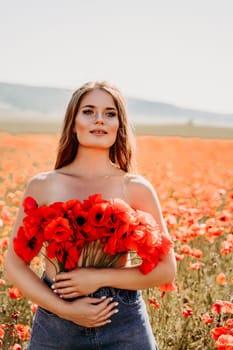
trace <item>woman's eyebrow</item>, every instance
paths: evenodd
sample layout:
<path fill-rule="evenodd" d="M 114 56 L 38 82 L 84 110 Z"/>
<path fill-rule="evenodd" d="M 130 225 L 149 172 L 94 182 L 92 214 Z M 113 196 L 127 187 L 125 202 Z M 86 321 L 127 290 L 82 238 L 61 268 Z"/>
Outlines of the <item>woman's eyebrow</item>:
<path fill-rule="evenodd" d="M 116 107 L 107 107 L 106 110 L 117 110 Z"/>
<path fill-rule="evenodd" d="M 81 108 L 87 108 L 87 107 L 91 108 L 95 108 L 95 106 L 93 105 L 88 105 L 90 104 L 81 106 Z"/>
<path fill-rule="evenodd" d="M 84 105 L 80 107 L 82 108 L 95 108 L 96 106 L 88 104 L 89 105 Z M 104 109 L 109 110 L 118 110 L 114 107 L 107 107 Z"/>

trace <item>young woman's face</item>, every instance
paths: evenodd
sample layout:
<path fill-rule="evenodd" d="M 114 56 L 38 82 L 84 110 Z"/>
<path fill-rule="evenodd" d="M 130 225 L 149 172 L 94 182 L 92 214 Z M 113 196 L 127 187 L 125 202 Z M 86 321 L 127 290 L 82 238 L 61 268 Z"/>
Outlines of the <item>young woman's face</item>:
<path fill-rule="evenodd" d="M 80 146 L 107 149 L 109 149 L 115 142 L 119 125 L 119 121 L 117 109 L 113 99 L 111 95 L 103 90 L 99 89 L 95 89 L 85 94 L 81 101 L 78 112 L 76 116 L 74 130 L 77 134 L 77 138 Z"/>

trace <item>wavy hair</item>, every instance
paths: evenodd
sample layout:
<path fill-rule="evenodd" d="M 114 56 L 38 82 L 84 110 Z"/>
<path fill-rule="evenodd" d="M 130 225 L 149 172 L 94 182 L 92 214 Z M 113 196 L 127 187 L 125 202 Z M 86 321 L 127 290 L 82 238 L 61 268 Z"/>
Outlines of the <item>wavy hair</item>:
<path fill-rule="evenodd" d="M 75 121 L 83 96 L 94 89 L 100 89 L 110 94 L 114 101 L 118 113 L 119 123 L 119 127 L 118 129 L 115 143 L 110 148 L 109 153 L 109 157 L 111 161 L 125 171 L 128 172 L 134 170 L 134 151 L 133 132 L 128 120 L 125 101 L 120 91 L 114 86 L 104 81 L 96 82 L 88 82 L 82 86 L 73 93 L 67 108 L 65 115 L 62 132 L 60 138 L 58 146 L 57 156 L 54 169 L 58 169 L 69 164 L 75 159 L 78 149 L 79 143 L 75 133 L 73 131 Z"/>

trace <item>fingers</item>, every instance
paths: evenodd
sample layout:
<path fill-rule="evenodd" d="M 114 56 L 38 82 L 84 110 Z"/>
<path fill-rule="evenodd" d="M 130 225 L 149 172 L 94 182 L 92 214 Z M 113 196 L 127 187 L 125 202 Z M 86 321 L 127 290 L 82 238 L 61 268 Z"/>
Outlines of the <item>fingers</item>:
<path fill-rule="evenodd" d="M 62 281 L 58 281 L 52 284 L 51 288 L 53 289 L 57 289 L 69 287 L 72 285 L 72 281 L 70 280 L 66 280 Z"/>
<path fill-rule="evenodd" d="M 55 282 L 67 280 L 71 279 L 72 275 L 71 277 L 71 272 L 61 272 L 57 274 L 54 279 Z"/>
<path fill-rule="evenodd" d="M 98 325 L 99 326 L 105 325 L 109 323 L 111 323 L 111 317 L 115 314 L 119 312 L 119 311 L 117 308 L 118 302 L 112 302 L 112 298 L 108 299 L 98 305 L 96 310 L 97 318 L 96 322 Z"/>
<path fill-rule="evenodd" d="M 108 298 L 103 302 L 101 303 L 97 306 L 98 310 L 98 316 L 101 318 L 106 319 L 110 317 L 114 314 L 118 312 L 119 310 L 115 307 L 117 307 L 119 303 L 117 302 L 113 302 L 112 300 L 114 299 L 110 298 Z"/>
<path fill-rule="evenodd" d="M 111 323 L 111 317 L 118 312 L 117 307 L 118 303 L 113 301 L 113 298 L 94 298 L 87 297 L 79 299 L 79 301 L 74 301 L 74 303 L 81 303 L 83 310 L 85 309 L 82 320 L 81 324 L 85 326 L 86 327 L 98 327 L 106 325 L 110 323 Z M 73 321 L 74 322 L 80 325 L 80 318 L 79 321 L 76 319 L 72 319 Z"/>
<path fill-rule="evenodd" d="M 54 292 L 61 295 L 62 294 L 67 294 L 72 293 L 76 291 L 74 287 L 68 286 L 70 287 L 56 287 L 56 285 L 52 285 L 51 287 Z"/>
<path fill-rule="evenodd" d="M 83 295 L 74 289 L 76 288 L 63 288 L 61 289 L 53 289 L 53 292 L 57 294 L 60 297 L 66 299 L 73 299 L 81 296 Z"/>
<path fill-rule="evenodd" d="M 106 296 L 103 296 L 99 298 L 91 297 L 87 297 L 85 298 L 88 303 L 94 305 L 99 304 L 105 302 L 108 304 L 108 303 L 112 301 L 112 298 L 111 297 L 107 298 Z"/>
<path fill-rule="evenodd" d="M 58 294 L 59 297 L 63 299 L 75 299 L 81 296 L 79 293 L 75 292 L 67 294 Z"/>
<path fill-rule="evenodd" d="M 117 308 L 118 302 L 114 302 L 112 298 L 101 298 L 101 300 L 96 304 L 94 305 L 95 309 L 92 309 L 92 316 L 93 318 L 91 327 L 99 327 L 111 323 L 111 317 L 119 311 Z"/>

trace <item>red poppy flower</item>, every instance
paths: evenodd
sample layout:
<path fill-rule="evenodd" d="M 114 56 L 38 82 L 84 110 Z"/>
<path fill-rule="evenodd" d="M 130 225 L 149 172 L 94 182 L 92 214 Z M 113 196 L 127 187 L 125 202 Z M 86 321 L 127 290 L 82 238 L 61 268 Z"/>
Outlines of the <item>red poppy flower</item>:
<path fill-rule="evenodd" d="M 15 327 L 16 333 L 20 340 L 24 341 L 29 340 L 30 336 L 30 327 L 28 325 L 16 324 Z"/>
<path fill-rule="evenodd" d="M 211 330 L 211 333 L 214 340 L 217 340 L 221 335 L 226 334 L 224 335 L 228 334 L 228 330 L 227 328 L 222 326 L 223 327 L 216 327 Z"/>
<path fill-rule="evenodd" d="M 28 239 L 29 239 L 42 233 L 43 232 L 43 228 L 42 219 L 40 216 L 36 215 L 35 216 L 35 211 L 33 214 L 26 216 L 23 220 L 23 224 L 25 235 Z"/>
<path fill-rule="evenodd" d="M 214 314 L 219 314 L 220 312 L 224 313 L 228 313 L 233 314 L 233 303 L 227 301 L 217 300 L 211 307 L 211 312 Z"/>
<path fill-rule="evenodd" d="M 100 267 L 113 266 L 122 255 L 130 251 L 135 251 L 142 262 L 139 269 L 143 273 L 148 273 L 157 265 L 162 255 L 166 255 L 172 247 L 172 243 L 169 237 L 160 231 L 159 225 L 155 221 L 151 215 L 142 211 L 133 209 L 121 199 L 109 200 L 111 201 L 103 200 L 101 195 L 97 194 L 88 197 L 83 203 L 77 200 L 72 200 L 65 202 L 57 202 L 39 207 L 33 199 L 28 197 L 24 204 L 28 214 L 23 221 L 23 225 L 18 231 L 17 236 L 14 241 L 15 252 L 25 261 L 28 262 L 37 254 L 44 243 L 46 244 L 46 250 L 48 258 L 57 260 L 60 270 L 68 270 L 76 267 L 80 256 L 82 253 L 82 266 L 96 266 Z"/>
<path fill-rule="evenodd" d="M 104 203 L 100 202 L 95 204 L 89 209 L 88 216 L 88 220 L 90 224 L 90 225 L 99 227 L 100 226 L 104 226 L 107 224 L 108 220 L 108 215 L 106 215 L 106 209 L 108 205 L 108 203 L 102 202 Z"/>
<path fill-rule="evenodd" d="M 83 201 L 83 210 L 84 210 L 88 212 L 91 207 L 100 202 L 107 202 L 107 201 L 102 199 L 102 195 L 100 194 L 95 194 L 88 197 L 88 198 Z"/>
<path fill-rule="evenodd" d="M 48 258 L 52 259 L 56 258 L 61 271 L 64 271 L 74 269 L 77 265 L 78 261 L 81 251 L 82 250 L 78 248 L 74 242 L 69 241 L 63 242 L 53 240 L 47 245 L 46 250 Z"/>
<path fill-rule="evenodd" d="M 12 348 L 12 350 L 21 350 L 22 348 L 20 344 L 16 343 L 15 343 Z"/>
<path fill-rule="evenodd" d="M 33 303 L 34 304 L 31 304 L 30 308 L 33 313 L 35 313 L 37 311 L 38 305 Z"/>
<path fill-rule="evenodd" d="M 225 326 L 226 325 L 229 329 L 230 327 L 231 332 L 232 330 L 232 336 L 233 334 L 233 319 L 230 319 L 226 320 Z"/>
<path fill-rule="evenodd" d="M 126 203 L 123 200 L 119 199 L 113 199 L 109 204 L 106 209 L 106 214 L 108 217 L 108 226 L 113 227 L 117 227 L 123 223 L 129 222 L 132 223 L 135 221 L 135 217 L 133 209 Z"/>
<path fill-rule="evenodd" d="M 191 270 L 198 270 L 205 264 L 201 262 L 196 262 L 194 263 L 190 262 L 189 267 Z"/>
<path fill-rule="evenodd" d="M 9 297 L 12 299 L 20 300 L 22 298 L 22 294 L 20 290 L 17 288 L 14 287 L 10 289 L 8 293 Z"/>
<path fill-rule="evenodd" d="M 160 306 L 158 301 L 156 300 L 152 297 L 150 297 L 149 299 L 148 297 L 148 302 L 150 306 L 152 306 L 157 309 L 159 309 Z"/>
<path fill-rule="evenodd" d="M 18 231 L 16 236 L 13 241 L 14 249 L 18 256 L 22 258 L 26 263 L 30 263 L 31 260 L 38 254 L 42 247 L 43 243 L 43 236 L 39 234 L 36 236 L 31 236 L 33 237 L 29 238 L 26 236 L 24 228 L 21 226 Z"/>
<path fill-rule="evenodd" d="M 3 339 L 5 334 L 4 327 L 5 329 L 5 325 L 0 325 L 0 340 L 2 338 Z"/>
<path fill-rule="evenodd" d="M 225 274 L 221 272 L 222 273 L 219 273 L 216 277 L 216 281 L 218 284 L 223 286 L 226 285 L 227 281 L 226 276 Z"/>
<path fill-rule="evenodd" d="M 215 347 L 219 350 L 233 350 L 233 337 L 232 335 L 228 335 L 222 334 L 224 335 L 220 335 L 220 336 L 217 340 L 215 344 Z"/>
<path fill-rule="evenodd" d="M 31 214 L 38 206 L 38 205 L 34 198 L 29 196 L 24 199 L 23 204 L 24 212 L 27 214 Z"/>
<path fill-rule="evenodd" d="M 58 217 L 49 222 L 48 224 L 45 228 L 44 233 L 45 240 L 55 240 L 56 242 L 60 242 L 65 241 L 71 238 L 73 233 L 73 231 L 71 227 L 70 226 L 68 219 L 60 217 Z"/>
<path fill-rule="evenodd" d="M 185 318 L 186 318 L 192 315 L 193 313 L 193 312 L 192 308 L 188 307 L 186 307 L 184 308 L 182 313 Z"/>
<path fill-rule="evenodd" d="M 208 324 L 214 322 L 214 318 L 210 316 L 210 315 L 206 313 L 207 314 L 203 314 L 201 318 L 203 323 Z"/>
<path fill-rule="evenodd" d="M 81 201 L 80 201 L 76 199 L 73 199 L 69 200 L 65 202 L 63 202 L 62 207 L 63 205 L 64 212 L 66 212 L 69 217 L 69 213 L 71 213 L 72 215 L 73 212 L 79 210 L 77 209 L 82 207 L 82 205 Z"/>
<path fill-rule="evenodd" d="M 173 283 L 168 283 L 170 284 L 165 284 L 158 286 L 158 289 L 164 292 L 168 292 L 177 291 L 177 288 L 175 284 Z"/>

